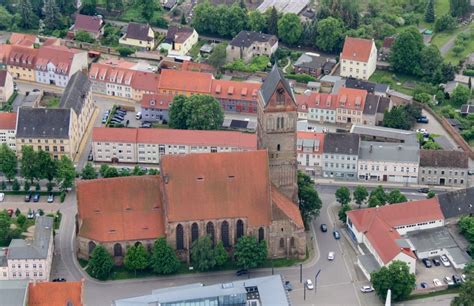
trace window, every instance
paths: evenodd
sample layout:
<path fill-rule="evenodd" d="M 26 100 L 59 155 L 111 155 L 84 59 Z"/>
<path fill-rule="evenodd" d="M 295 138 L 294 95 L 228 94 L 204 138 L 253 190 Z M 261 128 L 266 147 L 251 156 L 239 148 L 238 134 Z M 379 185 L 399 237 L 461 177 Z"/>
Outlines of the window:
<path fill-rule="evenodd" d="M 277 91 L 277 95 L 276 99 L 277 101 L 277 105 L 283 105 L 285 102 L 284 89 L 282 88 L 278 88 Z"/>
<path fill-rule="evenodd" d="M 116 243 L 114 246 L 114 256 L 121 256 L 123 255 L 122 248 L 121 244 L 120 243 Z"/>
<path fill-rule="evenodd" d="M 280 151 L 281 146 L 279 145 L 281 144 L 277 144 L 277 151 Z"/>
<path fill-rule="evenodd" d="M 264 228 L 262 227 L 260 227 L 258 231 L 258 238 L 259 242 L 263 241 L 265 238 Z"/>
<path fill-rule="evenodd" d="M 290 242 L 290 247 L 293 248 L 295 247 L 295 238 L 293 237 L 291 237 Z"/>
<path fill-rule="evenodd" d="M 191 242 L 193 242 L 197 240 L 199 236 L 199 230 L 198 225 L 197 223 L 193 223 L 191 227 Z"/>
<path fill-rule="evenodd" d="M 88 244 L 89 257 L 91 255 L 96 246 L 96 244 L 92 241 L 91 240 Z M 35 268 L 35 265 L 33 265 L 33 268 Z"/>
<path fill-rule="evenodd" d="M 215 232 L 214 231 L 214 226 L 212 222 L 208 222 L 206 226 L 206 233 L 211 239 L 214 245 Z"/>
<path fill-rule="evenodd" d="M 280 248 L 284 248 L 285 246 L 284 238 L 280 238 L 279 246 Z"/>
<path fill-rule="evenodd" d="M 244 235 L 244 226 L 243 221 L 239 219 L 237 222 L 236 227 L 236 240 L 237 240 Z"/>
<path fill-rule="evenodd" d="M 183 226 L 180 224 L 178 224 L 176 228 L 176 246 L 177 250 L 183 250 L 184 248 L 184 239 Z"/>
<path fill-rule="evenodd" d="M 224 246 L 224 247 L 228 247 L 229 245 L 229 225 L 227 221 L 223 221 L 221 225 L 221 239 Z"/>

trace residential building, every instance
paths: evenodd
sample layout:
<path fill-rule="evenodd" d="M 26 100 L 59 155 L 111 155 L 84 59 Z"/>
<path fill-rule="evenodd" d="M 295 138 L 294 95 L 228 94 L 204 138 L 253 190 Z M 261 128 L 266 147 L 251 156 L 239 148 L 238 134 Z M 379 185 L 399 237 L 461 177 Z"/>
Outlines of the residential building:
<path fill-rule="evenodd" d="M 355 180 L 357 177 L 358 162 L 359 146 L 359 136 L 355 134 L 341 133 L 329 133 L 325 135 L 323 150 L 323 177 L 328 178 L 332 178 L 348 180 Z"/>
<path fill-rule="evenodd" d="M 372 126 L 379 125 L 383 124 L 384 115 L 385 111 L 389 111 L 391 108 L 391 100 L 386 97 L 374 94 L 367 94 L 362 115 L 362 124 Z"/>
<path fill-rule="evenodd" d="M 321 88 L 320 86 L 320 91 L 323 93 L 331 93 L 333 89 L 336 85 L 337 84 L 341 82 L 345 82 L 340 76 L 328 75 L 324 75 L 324 76 L 320 78 Z M 336 92 L 337 92 L 337 90 L 333 91 Z"/>
<path fill-rule="evenodd" d="M 81 281 L 53 282 L 30 283 L 28 287 L 28 305 L 31 306 L 68 305 L 75 306 L 84 306 L 84 280 Z"/>
<path fill-rule="evenodd" d="M 297 15 L 301 13 L 304 9 L 311 2 L 308 0 L 300 0 L 296 1 L 292 0 L 264 0 L 256 9 L 262 13 L 264 13 L 270 10 L 274 7 L 279 13 L 283 14 L 292 13 Z"/>
<path fill-rule="evenodd" d="M 346 37 L 342 51 L 340 55 L 340 60 L 341 70 L 340 75 L 343 77 L 352 77 L 358 79 L 368 80 L 375 70 L 377 61 L 377 49 L 374 40 L 364 39 L 360 38 Z"/>
<path fill-rule="evenodd" d="M 53 255 L 53 223 L 54 219 L 51 217 L 41 216 L 36 218 L 34 234 L 32 241 L 27 241 L 23 239 L 12 239 L 8 248 L 7 259 L 9 274 L 9 279 L 17 280 L 22 279 L 28 279 L 38 281 L 48 281 L 50 276 L 51 267 Z"/>
<path fill-rule="evenodd" d="M 344 87 L 356 89 L 360 89 L 365 90 L 370 94 L 373 94 L 386 97 L 389 89 L 389 85 L 385 84 L 369 82 L 369 81 L 352 78 L 349 78 L 345 80 Z"/>
<path fill-rule="evenodd" d="M 144 128 L 136 129 L 132 129 L 104 128 L 98 127 L 93 129 L 92 140 L 92 145 L 93 155 L 96 162 L 146 163 L 151 164 L 159 164 L 163 155 L 178 154 L 201 153 L 228 152 L 254 150 L 256 149 L 256 138 L 255 134 L 244 133 L 231 131 L 210 131 L 188 130 L 160 129 L 148 129 Z"/>
<path fill-rule="evenodd" d="M 413 97 L 391 89 L 390 88 L 387 92 L 388 97 L 390 98 L 393 104 L 393 106 L 398 106 L 402 105 L 411 104 L 413 101 Z"/>
<path fill-rule="evenodd" d="M 160 121 L 164 123 L 169 121 L 169 108 L 170 104 L 173 100 L 173 96 L 168 94 L 144 94 L 140 103 L 140 111 L 142 115 L 142 120 L 153 122 Z"/>
<path fill-rule="evenodd" d="M 27 280 L 0 280 L 0 293 L 2 304 L 9 305 L 28 306 L 28 284 L 29 284 Z"/>
<path fill-rule="evenodd" d="M 70 31 L 72 31 L 74 35 L 81 31 L 89 33 L 95 40 L 99 39 L 104 33 L 104 26 L 105 24 L 103 20 L 102 16 L 98 15 L 93 16 L 83 15 L 78 13 L 76 16 L 74 25 L 71 27 Z"/>
<path fill-rule="evenodd" d="M 318 77 L 322 75 L 326 75 L 331 73 L 333 69 L 336 65 L 336 60 L 325 57 L 323 57 L 318 54 L 307 52 L 308 53 L 303 53 L 293 65 L 296 73 L 302 73 L 314 76 L 314 77 Z"/>
<path fill-rule="evenodd" d="M 171 48 L 168 51 L 168 57 L 182 56 L 186 55 L 191 49 L 198 41 L 198 34 L 195 29 L 181 26 L 175 26 L 170 26 L 167 31 L 167 34 L 165 39 L 165 43 L 170 44 Z"/>
<path fill-rule="evenodd" d="M 13 45 L 9 48 L 5 48 L 4 53 L 8 70 L 14 79 L 17 79 L 34 82 L 36 81 L 35 67 L 37 58 L 38 57 L 39 49 L 32 48 L 20 46 Z"/>
<path fill-rule="evenodd" d="M 264 55 L 270 57 L 278 48 L 278 38 L 274 35 L 264 34 L 259 32 L 245 31 L 241 31 L 238 35 L 234 37 L 227 47 L 226 50 L 227 57 L 227 61 L 233 61 L 238 59 L 242 59 L 243 61 L 248 62 L 254 57 Z"/>
<path fill-rule="evenodd" d="M 438 194 L 436 196 L 440 204 L 441 209 L 445 218 L 446 218 L 446 223 L 457 223 L 460 217 L 466 215 L 474 215 L 474 207 L 473 203 L 474 195 L 474 187 L 470 187 L 470 188 L 455 190 L 444 193 Z"/>
<path fill-rule="evenodd" d="M 387 142 L 407 144 L 418 144 L 417 135 L 416 131 L 411 131 L 389 128 L 378 126 L 371 126 L 358 124 L 354 124 L 351 128 L 350 133 L 357 134 L 361 137 L 361 140 L 383 142 Z"/>
<path fill-rule="evenodd" d="M 128 25 L 126 32 L 124 36 L 119 39 L 119 44 L 126 45 L 136 48 L 140 50 L 151 50 L 154 48 L 155 40 L 155 34 L 153 30 L 149 24 L 142 24 L 131 22 Z"/>
<path fill-rule="evenodd" d="M 436 185 L 458 187 L 466 187 L 468 183 L 469 157 L 465 152 L 461 151 L 437 150 L 420 150 L 419 184 L 428 185 Z"/>
<path fill-rule="evenodd" d="M 13 79 L 10 73 L 6 70 L 0 70 L 0 106 L 4 105 L 10 98 L 13 94 L 14 92 L 14 88 Z"/>
<path fill-rule="evenodd" d="M 37 36 L 32 34 L 18 33 L 11 33 L 9 40 L 10 45 L 16 45 L 30 48 L 34 48 L 34 44 L 39 44 L 39 40 Z"/>
<path fill-rule="evenodd" d="M 360 145 L 358 163 L 358 176 L 359 180 L 371 181 L 392 182 L 411 184 L 418 184 L 418 168 L 420 160 L 420 152 L 418 143 L 411 144 L 383 143 L 379 142 L 361 141 Z"/>
<path fill-rule="evenodd" d="M 358 124 L 363 123 L 363 112 L 367 95 L 367 91 L 342 87 L 338 93 L 338 100 L 336 106 L 336 123 L 349 124 Z"/>
<path fill-rule="evenodd" d="M 296 99 L 298 106 L 298 119 L 306 119 L 312 121 L 317 121 L 321 123 L 336 123 L 336 109 L 338 100 L 338 96 L 334 94 L 320 93 L 313 92 L 308 95 L 296 95 Z"/>
<path fill-rule="evenodd" d="M 46 47 L 42 47 L 38 49 L 39 51 L 36 60 L 35 66 L 36 78 L 35 76 L 36 82 L 54 85 L 61 87 L 66 87 L 72 75 L 79 71 L 87 70 L 88 64 L 87 52 L 76 49 L 72 49 L 62 46 L 48 46 Z"/>
<path fill-rule="evenodd" d="M 201 305 L 267 305 L 290 306 L 290 302 L 284 286 L 282 276 L 278 275 L 260 277 L 234 281 L 226 283 L 210 285 L 205 285 L 201 283 L 196 283 L 187 285 L 157 289 L 153 290 L 151 294 L 147 295 L 116 300 L 112 304 L 113 306 L 144 305 L 148 305 L 152 304 L 159 305 L 167 304 L 178 305 L 196 304 Z"/>
<path fill-rule="evenodd" d="M 16 151 L 16 131 L 17 113 L 0 112 L 0 145 L 5 144 L 12 150 Z"/>
<path fill-rule="evenodd" d="M 408 238 L 402 236 L 414 231 L 431 229 L 444 226 L 444 219 L 437 198 L 428 199 L 397 204 L 388 205 L 351 211 L 347 213 L 347 227 L 349 235 L 354 241 L 362 254 L 358 256 L 358 264 L 368 279 L 370 280 L 370 273 L 376 271 L 381 267 L 390 265 L 393 261 L 398 260 L 406 263 L 411 273 L 416 273 L 416 256 Z"/>
<path fill-rule="evenodd" d="M 298 158 L 297 156 L 298 166 L 299 170 L 306 172 L 310 176 L 322 176 L 322 161 L 325 133 L 305 132 L 297 131 L 297 150 Z"/>

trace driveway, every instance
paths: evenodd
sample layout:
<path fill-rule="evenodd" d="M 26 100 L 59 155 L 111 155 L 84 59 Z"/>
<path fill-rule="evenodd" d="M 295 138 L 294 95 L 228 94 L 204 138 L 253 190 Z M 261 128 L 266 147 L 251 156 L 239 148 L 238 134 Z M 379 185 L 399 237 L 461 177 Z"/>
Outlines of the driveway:
<path fill-rule="evenodd" d="M 429 123 L 427 124 L 420 123 L 416 123 L 413 129 L 414 130 L 421 128 L 425 129 L 431 134 L 435 134 L 439 136 L 433 139 L 445 149 L 450 150 L 460 150 L 456 143 L 446 131 L 443 127 L 440 122 L 438 122 L 434 116 L 424 110 L 421 113 L 429 119 Z"/>

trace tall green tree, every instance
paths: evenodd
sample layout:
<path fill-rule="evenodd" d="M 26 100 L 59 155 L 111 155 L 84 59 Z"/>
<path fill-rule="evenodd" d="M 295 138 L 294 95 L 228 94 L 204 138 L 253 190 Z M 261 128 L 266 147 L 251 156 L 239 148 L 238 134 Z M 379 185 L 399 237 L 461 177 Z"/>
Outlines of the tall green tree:
<path fill-rule="evenodd" d="M 53 159 L 52 159 L 50 154 L 48 152 L 41 150 L 39 150 L 36 154 L 36 163 L 38 164 L 38 168 L 40 172 L 38 177 L 42 179 L 47 179 L 50 183 L 57 175 L 57 169 L 58 171 L 57 162 Z"/>
<path fill-rule="evenodd" d="M 379 297 L 381 299 L 385 301 L 388 289 L 391 289 L 391 297 L 392 301 L 399 301 L 404 299 L 409 296 L 416 284 L 416 279 L 414 274 L 410 272 L 408 265 L 404 262 L 396 260 L 391 263 L 388 267 L 385 266 L 375 272 L 371 273 L 371 281 L 376 293 Z"/>
<path fill-rule="evenodd" d="M 81 8 L 80 13 L 83 14 L 87 15 L 92 16 L 97 14 L 97 0 L 83 0 Z"/>
<path fill-rule="evenodd" d="M 238 267 L 248 269 L 255 268 L 263 264 L 267 257 L 267 249 L 266 242 L 263 240 L 259 243 L 256 238 L 252 236 L 242 236 L 238 241 L 235 246 L 234 255 L 236 259 L 236 263 Z"/>
<path fill-rule="evenodd" d="M 5 30 L 11 27 L 12 26 L 13 16 L 3 5 L 0 5 L 0 28 L 1 30 Z"/>
<path fill-rule="evenodd" d="M 259 10 L 253 10 L 248 13 L 248 28 L 252 31 L 258 32 L 262 32 L 266 29 L 267 23 L 266 16 L 258 11 Z"/>
<path fill-rule="evenodd" d="M 422 36 L 416 27 L 409 27 L 401 32 L 395 40 L 391 48 L 390 57 L 389 59 L 393 69 L 398 72 L 414 75 L 418 74 L 420 67 L 420 60 L 421 52 L 424 46 Z"/>
<path fill-rule="evenodd" d="M 429 82 L 436 81 L 434 82 L 439 82 L 442 78 L 441 74 L 442 72 L 441 70 L 443 62 L 443 58 L 438 48 L 434 45 L 430 45 L 423 48 L 420 54 L 420 76 L 425 80 Z"/>
<path fill-rule="evenodd" d="M 315 46 L 323 51 L 328 52 L 337 52 L 341 50 L 344 37 L 344 25 L 342 21 L 338 19 L 331 17 L 327 18 L 319 21 L 317 25 L 317 33 L 315 42 Z"/>
<path fill-rule="evenodd" d="M 337 201 L 342 205 L 346 205 L 350 203 L 351 199 L 351 193 L 349 189 L 346 187 L 344 186 L 337 189 L 335 195 Z"/>
<path fill-rule="evenodd" d="M 470 10 L 470 0 L 451 0 L 449 1 L 450 5 L 450 12 L 452 16 L 456 17 L 460 17 L 464 16 L 468 14 Z"/>
<path fill-rule="evenodd" d="M 369 200 L 373 198 L 377 199 L 381 205 L 385 205 L 387 201 L 387 195 L 385 192 L 385 191 L 382 186 L 379 185 L 378 187 L 373 190 L 372 191 L 370 194 Z"/>
<path fill-rule="evenodd" d="M 408 201 L 405 195 L 404 195 L 397 189 L 390 191 L 387 196 L 387 199 L 388 203 L 392 204 L 399 203 L 403 203 Z"/>
<path fill-rule="evenodd" d="M 97 179 L 97 173 L 94 168 L 92 164 L 89 161 L 84 167 L 81 173 L 81 178 L 85 180 Z"/>
<path fill-rule="evenodd" d="M 218 241 L 214 249 L 215 254 L 216 266 L 222 266 L 228 261 L 229 257 L 229 255 L 226 250 L 224 246 L 222 241 Z"/>
<path fill-rule="evenodd" d="M 217 69 L 221 69 L 222 67 L 226 62 L 226 50 L 227 44 L 223 42 L 221 43 L 220 43 L 215 46 L 213 51 L 209 57 L 207 62 L 215 68 Z"/>
<path fill-rule="evenodd" d="M 128 176 L 126 175 L 120 175 L 124 173 L 119 173 L 119 171 L 114 167 L 109 167 L 105 172 L 103 177 L 106 178 L 110 178 L 122 176 Z"/>
<path fill-rule="evenodd" d="M 451 31 L 455 29 L 457 24 L 456 18 L 448 14 L 445 14 L 436 20 L 434 28 L 435 32 L 438 32 Z"/>
<path fill-rule="evenodd" d="M 58 164 L 57 180 L 61 190 L 64 191 L 73 186 L 76 174 L 74 165 L 72 161 L 68 156 L 64 155 L 60 157 L 60 159 L 57 164 Z"/>
<path fill-rule="evenodd" d="M 11 240 L 11 229 L 10 227 L 11 223 L 11 219 L 7 213 L 6 210 L 2 210 L 1 212 L 0 210 L 0 246 L 8 246 Z"/>
<path fill-rule="evenodd" d="M 315 188 L 314 183 L 310 177 L 306 174 L 300 171 L 298 173 L 298 202 L 301 215 L 306 227 L 308 226 L 313 218 L 319 215 L 319 212 L 322 206 L 322 202 Z"/>
<path fill-rule="evenodd" d="M 152 254 L 151 261 L 152 267 L 154 272 L 161 275 L 166 275 L 175 273 L 180 267 L 180 263 L 176 255 L 174 250 L 168 245 L 166 239 L 166 238 L 162 237 L 155 241 Z"/>
<path fill-rule="evenodd" d="M 191 261 L 193 265 L 197 270 L 202 272 L 207 271 L 213 269 L 216 265 L 216 259 L 212 241 L 209 236 L 203 236 L 193 242 L 191 249 Z"/>
<path fill-rule="evenodd" d="M 434 0 L 429 0 L 426 7 L 425 11 L 424 20 L 429 23 L 433 23 L 435 20 L 435 19 Z"/>
<path fill-rule="evenodd" d="M 24 29 L 31 29 L 37 26 L 37 18 L 34 13 L 33 10 L 30 0 L 19 0 L 18 5 L 18 13 L 19 11 L 20 19 L 19 26 Z"/>
<path fill-rule="evenodd" d="M 206 130 L 218 130 L 222 125 L 224 117 L 223 111 L 221 106 L 217 100 L 211 96 L 207 95 L 193 95 L 189 97 L 181 96 L 176 96 L 171 104 L 169 113 L 170 119 L 170 127 L 181 129 Z"/>
<path fill-rule="evenodd" d="M 87 268 L 87 270 L 91 276 L 100 280 L 106 280 L 109 276 L 114 264 L 112 256 L 108 252 L 105 247 L 101 245 L 97 245 L 94 249 L 91 255 Z"/>
<path fill-rule="evenodd" d="M 279 38 L 285 43 L 289 45 L 293 45 L 299 41 L 303 30 L 299 17 L 296 14 L 288 13 L 278 20 L 278 28 Z"/>
<path fill-rule="evenodd" d="M 222 21 L 221 25 L 227 29 L 225 36 L 234 37 L 247 26 L 247 17 L 246 10 L 236 3 L 235 3 L 227 9 L 224 17 Z"/>
<path fill-rule="evenodd" d="M 76 9 L 75 4 L 76 3 L 75 1 L 65 0 L 56 0 L 56 4 L 57 4 L 61 14 L 65 15 L 69 15 L 73 13 Z"/>
<path fill-rule="evenodd" d="M 368 192 L 366 188 L 362 186 L 358 186 L 354 189 L 353 193 L 353 197 L 355 201 L 359 206 L 359 209 L 362 204 L 367 198 L 368 196 Z"/>
<path fill-rule="evenodd" d="M 139 245 L 134 245 L 128 248 L 126 255 L 124 259 L 124 266 L 129 270 L 134 271 L 136 276 L 137 269 L 139 271 L 145 270 L 149 264 L 149 255 L 145 247 L 141 244 L 137 244 Z"/>
<path fill-rule="evenodd" d="M 278 13 L 275 7 L 272 7 L 270 11 L 269 16 L 267 19 L 267 29 L 269 34 L 277 35 L 278 37 L 278 20 L 279 18 Z"/>
<path fill-rule="evenodd" d="M 21 160 L 21 165 L 20 169 L 21 175 L 32 183 L 34 179 L 39 179 L 40 175 L 40 172 L 38 166 L 37 159 L 37 155 L 32 146 L 22 146 L 21 151 L 22 151 Z"/>
<path fill-rule="evenodd" d="M 456 107 L 460 107 L 462 104 L 466 104 L 467 102 L 470 98 L 471 93 L 468 87 L 462 86 L 464 85 L 458 85 L 453 91 L 450 98 L 450 104 Z"/>
<path fill-rule="evenodd" d="M 62 16 L 58 7 L 55 0 L 45 0 L 43 9 L 45 18 L 44 19 L 45 28 L 50 31 L 60 28 L 63 26 Z"/>
<path fill-rule="evenodd" d="M 6 178 L 10 181 L 14 178 L 17 173 L 17 158 L 15 152 L 5 144 L 0 145 L 0 172 L 3 173 Z"/>
<path fill-rule="evenodd" d="M 345 205 L 342 205 L 338 212 L 338 217 L 341 222 L 346 223 L 347 217 L 347 212 L 353 209 L 347 204 L 343 204 Z"/>

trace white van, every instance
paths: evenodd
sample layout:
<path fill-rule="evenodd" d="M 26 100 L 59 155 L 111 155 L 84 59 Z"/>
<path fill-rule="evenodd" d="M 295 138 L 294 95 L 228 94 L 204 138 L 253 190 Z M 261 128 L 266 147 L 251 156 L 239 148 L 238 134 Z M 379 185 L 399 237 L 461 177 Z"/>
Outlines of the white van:
<path fill-rule="evenodd" d="M 136 115 L 136 119 L 139 120 L 143 117 L 142 116 L 141 112 L 137 112 Z"/>

